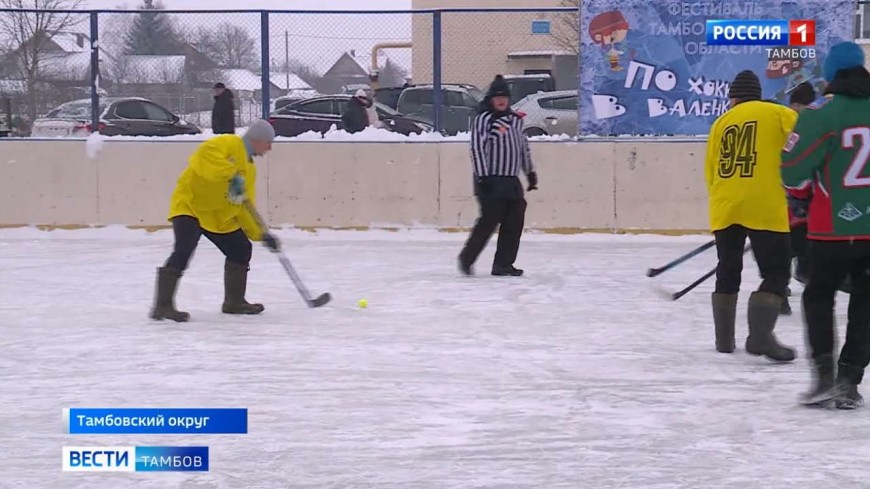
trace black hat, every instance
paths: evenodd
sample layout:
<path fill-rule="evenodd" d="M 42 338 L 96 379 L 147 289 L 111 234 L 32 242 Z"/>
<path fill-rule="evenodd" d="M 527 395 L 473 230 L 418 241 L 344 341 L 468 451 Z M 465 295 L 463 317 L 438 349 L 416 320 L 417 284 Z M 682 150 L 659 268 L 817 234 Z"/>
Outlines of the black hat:
<path fill-rule="evenodd" d="M 808 82 L 803 82 L 796 87 L 791 93 L 789 103 L 793 104 L 810 105 L 817 97 L 816 93 L 812 85 Z"/>
<path fill-rule="evenodd" d="M 489 98 L 500 96 L 509 97 L 511 96 L 509 87 L 507 83 L 502 75 L 496 75 L 487 92 L 486 96 Z"/>
<path fill-rule="evenodd" d="M 214 85 L 213 89 L 225 89 L 226 87 L 224 83 L 219 82 Z"/>
<path fill-rule="evenodd" d="M 730 86 L 728 97 L 743 100 L 760 100 L 762 95 L 761 85 L 759 79 L 755 73 L 750 70 L 744 70 L 737 75 Z"/>

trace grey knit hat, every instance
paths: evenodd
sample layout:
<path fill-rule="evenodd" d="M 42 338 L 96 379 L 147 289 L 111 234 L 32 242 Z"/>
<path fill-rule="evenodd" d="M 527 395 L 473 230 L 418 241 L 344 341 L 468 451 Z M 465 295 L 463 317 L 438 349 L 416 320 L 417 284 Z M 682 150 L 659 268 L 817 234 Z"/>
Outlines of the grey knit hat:
<path fill-rule="evenodd" d="M 258 120 L 249 127 L 244 136 L 249 140 L 255 140 L 267 142 L 271 142 L 274 141 L 276 135 L 273 126 L 268 121 L 262 120 Z"/>

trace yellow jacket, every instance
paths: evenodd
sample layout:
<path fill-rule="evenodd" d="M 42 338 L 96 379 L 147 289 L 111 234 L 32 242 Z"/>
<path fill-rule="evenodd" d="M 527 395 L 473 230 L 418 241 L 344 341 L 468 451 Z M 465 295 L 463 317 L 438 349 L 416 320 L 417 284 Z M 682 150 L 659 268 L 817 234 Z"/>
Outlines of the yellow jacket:
<path fill-rule="evenodd" d="M 241 228 L 251 240 L 260 240 L 262 232 L 253 217 L 240 205 L 232 204 L 228 198 L 229 181 L 237 174 L 243 177 L 246 183 L 246 196 L 250 201 L 255 202 L 256 167 L 249 156 L 242 137 L 234 135 L 220 135 L 203 142 L 189 160 L 188 166 L 179 177 L 171 199 L 169 219 L 179 216 L 191 216 L 197 218 L 202 229 L 210 232 L 222 234 L 234 232 Z"/>
<path fill-rule="evenodd" d="M 787 107 L 774 103 L 759 101 L 751 101 L 738 104 L 720 116 L 710 128 L 705 163 L 705 173 L 709 199 L 710 231 L 721 230 L 736 224 L 758 231 L 789 232 L 789 225 L 787 201 L 780 174 L 781 152 L 797 119 L 797 112 Z"/>

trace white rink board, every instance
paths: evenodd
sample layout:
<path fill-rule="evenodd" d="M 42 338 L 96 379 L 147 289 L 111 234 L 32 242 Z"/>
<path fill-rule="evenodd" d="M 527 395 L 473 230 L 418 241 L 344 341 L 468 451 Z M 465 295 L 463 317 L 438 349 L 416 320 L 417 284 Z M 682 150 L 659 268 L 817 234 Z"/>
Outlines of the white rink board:
<path fill-rule="evenodd" d="M 472 171 L 467 141 L 278 141 L 271 154 L 258 160 L 258 203 L 270 224 L 308 228 L 465 228 L 474 223 L 478 206 L 472 194 Z M 707 228 L 707 209 L 703 173 L 704 140 L 599 140 L 577 142 L 543 141 L 531 143 L 540 181 L 539 191 L 527 193 L 529 204 L 526 222 L 527 228 L 562 232 L 591 231 L 664 231 L 693 232 Z M 113 139 L 101 140 L 0 140 L 0 161 L 4 167 L 5 191 L 0 194 L 0 226 L 32 225 L 65 226 L 121 225 L 137 227 L 167 226 L 168 202 L 177 178 L 199 141 L 192 139 Z"/>

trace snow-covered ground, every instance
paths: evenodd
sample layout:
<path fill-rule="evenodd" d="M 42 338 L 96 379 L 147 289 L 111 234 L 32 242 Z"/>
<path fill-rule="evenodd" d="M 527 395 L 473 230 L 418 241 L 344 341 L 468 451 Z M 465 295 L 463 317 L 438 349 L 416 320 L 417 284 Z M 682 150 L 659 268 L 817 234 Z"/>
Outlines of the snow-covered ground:
<path fill-rule="evenodd" d="M 712 251 L 654 280 L 643 277 L 647 267 L 663 264 L 707 239 L 601 235 L 575 236 L 526 235 L 518 265 L 527 269 L 525 278 L 460 277 L 454 259 L 465 236 L 431 231 L 306 233 L 280 230 L 288 253 L 313 292 L 332 291 L 334 303 L 320 309 L 305 309 L 274 257 L 256 247 L 247 295 L 268 307 L 262 316 L 238 318 L 221 315 L 222 256 L 204 239 L 181 286 L 177 303 L 194 317 L 190 324 L 156 323 L 145 318 L 153 293 L 154 270 L 170 252 L 171 234 L 109 228 L 72 231 L 0 230 L 0 469 L 1 488 L 189 488 L 392 488 L 399 489 L 540 488 L 867 488 L 870 424 L 867 411 L 843 412 L 804 409 L 795 402 L 810 380 L 799 316 L 782 319 L 777 331 L 782 342 L 800 347 L 801 359 L 793 365 L 772 365 L 743 353 L 715 354 L 709 310 L 710 282 L 675 303 L 662 300 L 655 287 L 675 290 L 714 266 Z M 62 434 L 62 407 L 248 407 L 250 434 L 234 436 L 71 436 Z M 62 445 L 146 445 L 210 445 L 212 470 L 205 474 L 74 474 L 60 472 Z M 750 259 L 745 275 L 746 290 L 759 282 Z M 490 246 L 477 268 L 485 273 L 493 251 Z M 368 310 L 355 307 L 360 297 L 369 300 Z"/>

